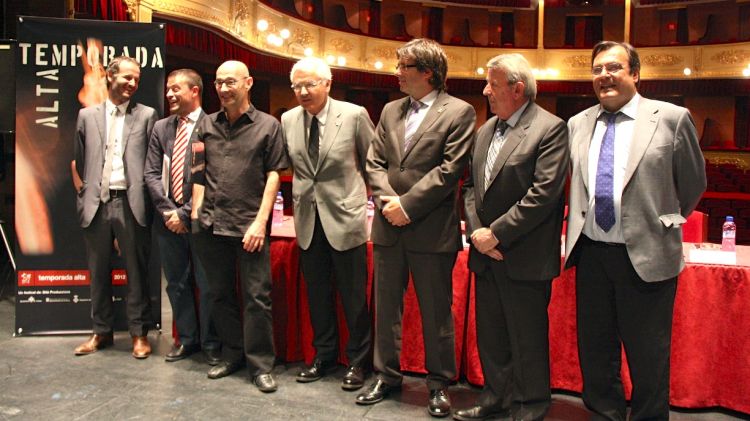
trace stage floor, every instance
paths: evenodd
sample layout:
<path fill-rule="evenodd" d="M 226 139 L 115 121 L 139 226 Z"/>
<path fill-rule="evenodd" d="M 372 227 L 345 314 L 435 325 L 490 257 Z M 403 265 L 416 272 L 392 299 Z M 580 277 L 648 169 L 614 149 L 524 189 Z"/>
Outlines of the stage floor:
<path fill-rule="evenodd" d="M 171 345 L 171 314 L 166 296 L 162 290 L 163 309 L 162 313 L 163 331 L 148 334 L 155 354 L 145 360 L 136 360 L 130 356 L 130 339 L 126 331 L 115 334 L 115 346 L 88 356 L 78 357 L 73 356 L 73 348 L 84 340 L 85 336 L 13 337 L 14 317 L 14 296 L 0 299 L 0 419 L 34 419 L 57 420 L 86 419 L 111 420 L 145 418 L 150 419 L 243 419 L 276 420 L 302 419 L 311 420 L 397 420 L 401 419 L 424 420 L 434 419 L 426 412 L 427 391 L 422 377 L 407 375 L 401 392 L 375 406 L 359 406 L 354 403 L 356 392 L 345 392 L 339 388 L 344 367 L 318 382 L 307 384 L 296 383 L 294 379 L 301 363 L 279 364 L 274 370 L 279 386 L 278 393 L 262 394 L 250 382 L 244 370 L 224 379 L 210 380 L 206 378 L 207 365 L 200 354 L 176 363 L 165 363 L 164 357 Z M 587 419 L 588 413 L 579 397 L 567 394 L 554 394 L 552 407 L 546 420 L 576 421 Z M 671 421 L 705 420 L 724 421 L 750 418 L 741 414 L 718 411 L 687 411 L 676 409 L 671 413 Z M 454 409 L 472 405 L 479 390 L 463 382 L 449 388 Z"/>

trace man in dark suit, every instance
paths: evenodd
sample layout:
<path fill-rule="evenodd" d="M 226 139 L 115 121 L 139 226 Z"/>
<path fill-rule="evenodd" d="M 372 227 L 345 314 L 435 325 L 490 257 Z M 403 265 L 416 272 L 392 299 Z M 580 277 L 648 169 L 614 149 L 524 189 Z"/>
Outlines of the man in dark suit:
<path fill-rule="evenodd" d="M 200 75 L 192 69 L 181 69 L 171 72 L 167 79 L 166 98 L 172 115 L 156 122 L 150 140 L 144 175 L 158 218 L 154 231 L 157 237 L 162 266 L 167 283 L 166 291 L 169 298 L 179 339 L 165 357 L 167 362 L 174 362 L 185 358 L 202 348 L 210 365 L 216 365 L 220 360 L 219 341 L 210 317 L 210 306 L 207 301 L 207 279 L 202 265 L 196 256 L 190 233 L 190 224 L 192 185 L 189 181 L 190 171 L 191 144 L 190 140 L 195 126 L 204 118 L 205 114 L 201 108 L 203 85 Z M 195 301 L 193 277 L 200 292 L 200 323 Z"/>
<path fill-rule="evenodd" d="M 512 415 L 513 420 L 542 420 L 551 403 L 547 309 L 551 292 L 551 281 L 560 272 L 560 241 L 564 204 L 564 191 L 569 155 L 567 128 L 563 121 L 535 104 L 536 82 L 528 62 L 519 54 L 504 54 L 488 61 L 487 83 L 483 92 L 495 117 L 490 119 L 479 129 L 472 156 L 471 170 L 463 188 L 467 236 L 471 239 L 469 266 L 476 275 L 476 303 L 477 339 L 485 382 L 484 388 L 474 407 L 455 411 L 454 418 L 460 420 L 481 420 L 494 415 Z"/>
<path fill-rule="evenodd" d="M 468 103 L 446 94 L 447 57 L 436 41 L 416 38 L 397 50 L 398 63 L 396 72 L 401 90 L 407 97 L 385 104 L 376 132 L 377 136 L 368 154 L 367 167 L 369 182 L 378 208 L 373 223 L 371 238 L 374 244 L 376 326 L 375 331 L 374 365 L 379 373 L 376 381 L 356 398 L 359 405 L 379 402 L 402 383 L 399 361 L 403 295 L 411 273 L 421 311 L 429 393 L 428 410 L 431 415 L 441 417 L 450 414 L 450 402 L 447 393 L 448 382 L 456 375 L 455 339 L 451 308 L 452 298 L 452 271 L 457 253 L 462 247 L 459 214 L 457 207 L 457 184 L 465 169 L 473 142 L 476 116 L 473 108 Z"/>
<path fill-rule="evenodd" d="M 140 359 L 150 356 L 151 348 L 146 336 L 150 319 L 150 302 L 146 275 L 150 241 L 151 206 L 144 181 L 143 172 L 149 137 L 157 117 L 155 109 L 130 101 L 138 88 L 140 77 L 140 64 L 130 57 L 120 56 L 109 62 L 106 72 L 108 98 L 104 103 L 80 110 L 74 140 L 75 169 L 83 184 L 77 185 L 77 207 L 80 223 L 83 228 L 91 280 L 93 335 L 74 350 L 76 355 L 90 354 L 113 343 L 113 315 L 110 260 L 115 239 L 125 260 L 127 276 L 127 313 L 129 329 L 133 343 L 133 356 Z"/>
<path fill-rule="evenodd" d="M 695 126 L 688 110 L 668 103 L 642 98 L 636 90 L 641 77 L 638 52 L 628 43 L 601 41 L 592 51 L 593 89 L 600 103 L 571 118 L 569 122 L 571 145 L 571 174 L 569 211 L 566 240 L 566 266 L 577 265 L 576 280 L 578 343 L 583 380 L 583 400 L 597 419 L 626 420 L 626 402 L 620 376 L 621 341 L 625 348 L 633 386 L 630 420 L 669 419 L 669 376 L 672 318 L 678 273 L 683 269 L 682 226 L 699 201 L 706 187 L 704 163 Z"/>
<path fill-rule="evenodd" d="M 341 384 L 344 390 L 355 390 L 363 386 L 365 364 L 370 353 L 371 335 L 371 321 L 366 300 L 367 274 L 366 250 L 367 232 L 366 220 L 367 188 L 365 180 L 365 164 L 368 149 L 375 135 L 373 125 L 364 107 L 329 98 L 332 77 L 330 69 L 323 59 L 309 57 L 301 59 L 292 68 L 290 77 L 295 95 L 300 105 L 281 115 L 282 129 L 290 161 L 294 168 L 293 193 L 295 230 L 301 253 L 301 265 L 306 284 L 316 355 L 312 365 L 302 370 L 297 377 L 298 382 L 311 382 L 319 379 L 336 364 L 338 344 L 333 273 L 343 305 L 349 332 L 347 351 L 349 366 Z"/>

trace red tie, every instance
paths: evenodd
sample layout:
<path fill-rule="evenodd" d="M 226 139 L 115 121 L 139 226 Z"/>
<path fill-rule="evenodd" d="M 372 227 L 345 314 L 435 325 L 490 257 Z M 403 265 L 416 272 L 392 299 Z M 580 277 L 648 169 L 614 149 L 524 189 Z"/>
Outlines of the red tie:
<path fill-rule="evenodd" d="M 188 143 L 187 128 L 187 118 L 184 117 L 180 119 L 176 134 L 176 138 L 173 149 L 171 171 L 171 190 L 175 201 L 179 204 L 183 204 L 183 190 L 184 168 L 186 153 Z"/>

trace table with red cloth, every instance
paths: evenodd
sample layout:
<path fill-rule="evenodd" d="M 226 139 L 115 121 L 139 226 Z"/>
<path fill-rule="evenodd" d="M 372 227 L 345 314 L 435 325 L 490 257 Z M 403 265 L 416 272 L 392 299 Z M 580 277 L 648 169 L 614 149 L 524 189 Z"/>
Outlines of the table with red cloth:
<path fill-rule="evenodd" d="M 679 277 L 674 313 L 671 367 L 670 404 L 686 408 L 700 408 L 718 406 L 750 414 L 750 311 L 745 307 L 750 306 L 750 247 L 737 246 L 737 266 L 689 263 Z M 283 236 L 275 236 L 271 243 L 274 331 L 277 355 L 282 360 L 311 362 L 314 355 L 305 284 L 299 266 L 299 250 L 288 223 Z M 577 352 L 575 308 L 575 268 L 565 271 L 553 281 L 552 296 L 549 308 L 550 332 L 551 387 L 580 393 L 582 384 Z M 473 384 L 482 386 L 483 378 L 476 344 L 473 277 L 467 269 L 468 250 L 459 253 L 453 272 L 453 315 L 455 324 L 457 365 L 460 374 Z M 405 296 L 402 330 L 401 366 L 404 371 L 424 373 L 424 351 L 418 305 L 411 282 Z M 348 336 L 340 303 L 336 308 L 339 315 L 340 361 L 346 364 L 345 345 Z M 368 302 L 372 284 L 372 245 L 368 243 Z M 624 355 L 623 378 L 628 396 L 631 388 Z"/>

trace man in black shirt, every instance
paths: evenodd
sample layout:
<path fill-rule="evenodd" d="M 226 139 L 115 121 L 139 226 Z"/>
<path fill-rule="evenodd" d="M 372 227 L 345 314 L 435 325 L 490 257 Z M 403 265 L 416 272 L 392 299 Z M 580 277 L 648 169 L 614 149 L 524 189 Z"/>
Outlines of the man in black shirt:
<path fill-rule="evenodd" d="M 254 383 L 261 392 L 274 392 L 277 386 L 271 374 L 275 356 L 273 344 L 269 242 L 271 227 L 270 214 L 279 186 L 279 171 L 287 167 L 280 125 L 272 116 L 257 110 L 249 102 L 249 94 L 253 81 L 245 64 L 237 61 L 227 61 L 217 68 L 215 85 L 223 110 L 206 117 L 196 128 L 196 141 L 193 147 L 194 168 L 203 168 L 193 173 L 193 227 L 198 255 L 206 270 L 209 286 L 208 297 L 213 309 L 212 317 L 223 345 L 223 362 L 208 371 L 208 378 L 215 379 L 230 375 L 246 363 Z M 238 269 L 244 308 L 241 315 L 235 290 Z M 197 162 L 200 155 L 205 157 L 205 166 Z"/>

